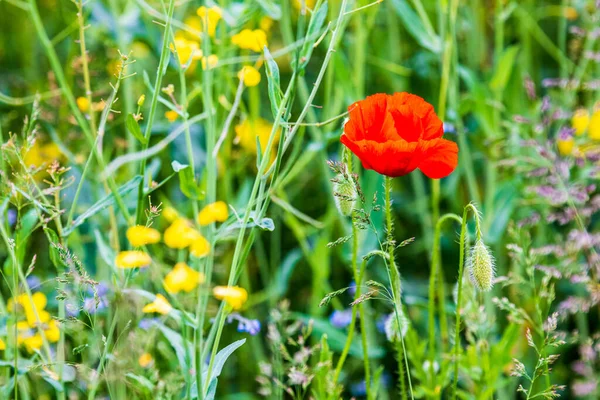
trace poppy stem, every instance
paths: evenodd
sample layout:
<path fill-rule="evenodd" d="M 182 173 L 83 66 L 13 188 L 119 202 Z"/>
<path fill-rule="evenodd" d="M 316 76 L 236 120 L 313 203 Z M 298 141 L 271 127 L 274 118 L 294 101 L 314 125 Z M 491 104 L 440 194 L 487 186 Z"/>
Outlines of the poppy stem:
<path fill-rule="evenodd" d="M 394 258 L 395 244 L 393 230 L 391 199 L 391 194 L 392 178 L 385 176 L 385 196 L 386 226 L 387 234 L 386 241 L 389 258 L 388 273 L 392 290 L 392 295 L 397 325 L 400 333 L 400 337 L 403 353 L 403 360 L 398 360 L 399 363 L 404 362 L 404 366 L 407 373 L 407 377 L 411 398 L 414 399 L 412 385 L 408 363 L 407 354 L 405 346 L 402 326 L 403 322 L 400 316 L 402 314 L 401 310 L 402 306 L 401 301 L 401 286 L 400 275 Z"/>

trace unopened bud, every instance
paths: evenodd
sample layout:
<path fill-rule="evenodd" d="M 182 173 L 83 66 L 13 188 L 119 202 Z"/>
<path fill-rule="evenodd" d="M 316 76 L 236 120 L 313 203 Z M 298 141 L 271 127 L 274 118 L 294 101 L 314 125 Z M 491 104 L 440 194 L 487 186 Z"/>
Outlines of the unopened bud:
<path fill-rule="evenodd" d="M 403 337 L 405 336 L 408 329 L 409 322 L 402 311 L 403 310 L 398 310 L 398 318 L 395 312 L 392 312 L 386 319 L 384 325 L 384 330 L 388 341 L 393 342 L 399 341 Z M 398 319 L 400 320 L 398 323 Z"/>
<path fill-rule="evenodd" d="M 139 107 L 143 106 L 143 105 L 145 101 L 145 96 L 143 93 L 139 98 L 137 102 L 137 104 Z"/>
<path fill-rule="evenodd" d="M 479 291 L 489 291 L 492 287 L 495 274 L 494 263 L 494 259 L 488 247 L 484 244 L 482 240 L 478 240 L 472 248 L 467 262 L 467 266 L 472 283 Z"/>
<path fill-rule="evenodd" d="M 356 189 L 353 181 L 349 178 L 339 173 L 334 180 L 333 178 L 334 186 L 333 185 L 334 195 L 336 205 L 341 214 L 345 216 L 350 216 L 355 205 L 356 201 Z"/>

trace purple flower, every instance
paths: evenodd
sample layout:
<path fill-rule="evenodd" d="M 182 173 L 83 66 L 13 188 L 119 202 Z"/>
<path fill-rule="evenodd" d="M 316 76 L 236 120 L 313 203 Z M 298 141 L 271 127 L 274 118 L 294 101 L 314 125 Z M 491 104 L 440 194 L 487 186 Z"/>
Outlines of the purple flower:
<path fill-rule="evenodd" d="M 138 324 L 138 327 L 146 331 L 150 329 L 158 320 L 157 318 L 145 318 L 141 320 L 140 320 Z"/>
<path fill-rule="evenodd" d="M 336 310 L 332 313 L 329 319 L 331 324 L 335 327 L 340 329 L 347 327 L 351 323 L 352 317 L 352 309 L 346 309 L 340 311 Z"/>
<path fill-rule="evenodd" d="M 38 277 L 34 275 L 29 275 L 26 280 L 27 284 L 31 290 L 39 289 L 39 288 L 41 285 L 41 279 Z"/>
<path fill-rule="evenodd" d="M 237 328 L 238 332 L 243 332 L 248 333 L 253 336 L 257 335 L 261 329 L 261 324 L 259 320 L 253 320 L 242 317 L 239 313 L 231 313 L 227 318 L 227 323 L 232 323 L 234 320 L 239 322 Z"/>
<path fill-rule="evenodd" d="M 8 225 L 12 227 L 16 222 L 17 220 L 17 214 L 16 210 L 12 209 L 9 209 L 7 212 Z"/>

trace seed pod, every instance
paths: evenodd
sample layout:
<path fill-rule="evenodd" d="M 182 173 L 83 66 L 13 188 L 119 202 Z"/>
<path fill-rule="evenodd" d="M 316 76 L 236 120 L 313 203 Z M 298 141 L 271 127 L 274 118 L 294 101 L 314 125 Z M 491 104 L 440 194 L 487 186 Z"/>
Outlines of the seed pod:
<path fill-rule="evenodd" d="M 334 183 L 333 190 L 334 188 L 334 196 L 336 205 L 341 214 L 345 216 L 350 216 L 355 205 L 356 201 L 356 188 L 353 181 L 349 178 L 339 173 L 333 181 Z"/>
<path fill-rule="evenodd" d="M 399 314 L 400 323 L 400 327 L 398 323 L 398 319 L 396 316 L 395 312 L 393 312 L 386 318 L 384 326 L 385 333 L 388 341 L 393 342 L 398 341 L 405 336 L 408 328 L 409 320 L 405 316 L 402 310 L 398 310 Z"/>
<path fill-rule="evenodd" d="M 472 248 L 467 262 L 467 266 L 471 281 L 476 288 L 481 291 L 489 291 L 492 287 L 495 274 L 494 263 L 494 259 L 488 247 L 484 244 L 482 240 L 478 240 Z"/>

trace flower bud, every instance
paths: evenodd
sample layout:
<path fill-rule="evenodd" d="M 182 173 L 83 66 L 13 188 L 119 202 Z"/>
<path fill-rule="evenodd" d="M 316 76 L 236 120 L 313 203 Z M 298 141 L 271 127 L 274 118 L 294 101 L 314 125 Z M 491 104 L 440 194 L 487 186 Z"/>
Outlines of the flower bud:
<path fill-rule="evenodd" d="M 143 106 L 143 105 L 145 101 L 145 96 L 143 93 L 139 98 L 137 102 L 137 104 L 139 107 Z"/>
<path fill-rule="evenodd" d="M 409 321 L 405 316 L 402 310 L 398 310 L 398 316 L 401 324 L 398 323 L 398 319 L 395 312 L 393 312 L 386 318 L 384 326 L 385 333 L 388 341 L 393 342 L 399 341 L 399 340 L 406 335 L 408 328 Z"/>
<path fill-rule="evenodd" d="M 341 174 L 331 181 L 335 182 L 333 187 L 334 191 L 334 196 L 336 205 L 341 214 L 345 216 L 350 216 L 355 205 L 357 194 L 355 185 L 352 179 Z"/>
<path fill-rule="evenodd" d="M 472 283 L 479 291 L 489 291 L 492 287 L 495 273 L 494 266 L 494 259 L 488 247 L 484 244 L 482 240 L 478 240 L 472 248 L 467 262 L 467 266 Z"/>

